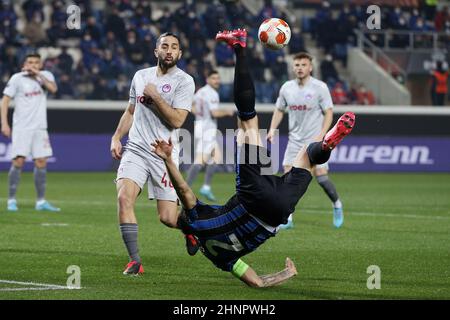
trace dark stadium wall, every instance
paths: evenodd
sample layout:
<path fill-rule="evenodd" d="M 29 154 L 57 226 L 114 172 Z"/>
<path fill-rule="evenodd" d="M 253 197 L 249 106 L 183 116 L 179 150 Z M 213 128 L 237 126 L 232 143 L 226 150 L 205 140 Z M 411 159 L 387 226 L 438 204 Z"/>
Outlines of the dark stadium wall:
<path fill-rule="evenodd" d="M 352 135 L 391 136 L 450 136 L 450 115 L 394 115 L 372 114 L 365 114 L 363 115 L 358 115 L 357 123 Z M 122 113 L 121 111 L 99 111 L 55 110 L 48 110 L 48 124 L 50 132 L 61 133 L 112 134 L 115 130 Z M 219 129 L 223 131 L 228 128 L 236 128 L 236 117 L 232 118 L 224 118 L 219 121 Z M 269 128 L 272 114 L 268 113 L 259 113 L 260 128 L 265 129 Z M 280 127 L 280 134 L 287 134 L 288 128 L 288 124 L 287 117 L 284 117 Z M 194 116 L 190 115 L 183 127 L 192 132 Z M 338 115 L 334 115 L 334 120 L 337 120 Z"/>

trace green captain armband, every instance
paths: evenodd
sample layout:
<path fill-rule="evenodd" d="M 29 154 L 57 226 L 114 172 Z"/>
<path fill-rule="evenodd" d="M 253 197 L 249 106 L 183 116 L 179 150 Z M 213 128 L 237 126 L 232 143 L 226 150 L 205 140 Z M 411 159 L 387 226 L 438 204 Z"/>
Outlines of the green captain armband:
<path fill-rule="evenodd" d="M 249 266 L 244 262 L 240 259 L 238 259 L 234 265 L 232 271 L 232 273 L 235 277 L 240 278 L 248 270 Z"/>

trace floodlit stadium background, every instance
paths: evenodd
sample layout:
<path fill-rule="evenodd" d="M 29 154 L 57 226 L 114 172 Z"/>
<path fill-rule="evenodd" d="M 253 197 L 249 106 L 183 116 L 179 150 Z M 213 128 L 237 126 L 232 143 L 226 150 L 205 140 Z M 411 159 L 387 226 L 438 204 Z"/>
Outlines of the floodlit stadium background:
<path fill-rule="evenodd" d="M 37 0 L 17 1 L 2 0 L 0 6 L 0 86 L 2 90 L 12 74 L 19 71 L 24 57 L 29 52 L 38 51 L 44 59 L 44 68 L 54 73 L 59 89 L 57 96 L 49 96 L 48 111 L 49 131 L 54 153 L 49 162 L 49 196 L 64 209 L 61 218 L 45 216 L 45 221 L 35 216 L 30 207 L 25 213 L 30 225 L 44 223 L 81 224 L 80 218 L 91 226 L 101 226 L 112 237 L 92 250 L 117 252 L 117 257 L 104 256 L 115 270 L 105 272 L 105 278 L 119 275 L 125 253 L 115 226 L 115 189 L 112 183 L 118 163 L 112 159 L 109 151 L 110 139 L 127 104 L 130 81 L 136 70 L 155 65 L 154 48 L 159 33 L 170 31 L 180 34 L 183 56 L 178 66 L 194 77 L 197 89 L 204 86 L 207 71 L 216 68 L 222 77 L 220 95 L 223 108 L 232 108 L 233 54 L 228 47 L 213 40 L 217 31 L 230 28 L 245 27 L 250 31 L 248 43 L 261 129 L 268 129 L 278 91 L 283 82 L 291 78 L 291 55 L 306 50 L 314 56 L 314 76 L 326 82 L 333 96 L 335 119 L 345 111 L 354 111 L 357 116 L 355 131 L 335 151 L 330 162 L 330 175 L 335 177 L 351 216 L 353 210 L 357 219 L 374 219 L 361 224 L 355 219 L 354 227 L 361 227 L 351 243 L 343 241 L 340 245 L 359 246 L 355 239 L 371 232 L 378 212 L 384 227 L 397 235 L 411 230 L 424 232 L 422 238 L 397 238 L 379 234 L 368 241 L 370 249 L 375 240 L 393 240 L 382 245 L 389 250 L 397 246 L 405 246 L 405 262 L 418 268 L 417 273 L 429 274 L 436 289 L 424 280 L 426 289 L 407 290 L 408 282 L 397 282 L 398 291 L 384 291 L 384 298 L 450 298 L 444 279 L 448 279 L 449 254 L 441 251 L 445 247 L 443 238 L 448 232 L 450 208 L 448 196 L 450 165 L 450 108 L 448 93 L 443 106 L 432 106 L 431 73 L 439 61 L 448 69 L 450 58 L 450 14 L 448 1 L 373 1 L 380 9 L 380 29 L 368 29 L 367 1 L 266 1 L 254 0 L 232 1 L 41 1 Z M 4 232 L 0 247 L 4 270 L 13 257 L 30 257 L 26 236 L 7 223 L 20 225 L 22 216 L 5 216 L 7 173 L 10 166 L 11 141 L 2 136 L 0 142 L 1 210 Z M 268 17 L 280 17 L 289 23 L 293 34 L 289 45 L 279 52 L 263 49 L 256 36 L 259 24 Z M 315 216 L 310 213 L 327 210 L 328 200 L 313 186 L 313 204 L 306 202 L 306 234 L 297 235 L 322 245 L 316 232 L 338 241 L 328 224 L 329 215 Z M 307 288 L 317 286 L 316 280 L 304 279 L 301 295 L 274 292 L 260 295 L 249 292 L 247 298 L 372 298 L 349 285 L 343 292 L 330 279 L 329 291 L 311 293 Z M 73 239 L 70 249 L 59 242 L 55 252 L 50 241 L 47 249 L 40 248 L 37 240 L 35 250 L 51 261 L 57 254 L 64 268 L 68 251 L 75 257 L 85 256 L 82 245 L 76 245 L 80 232 L 62 228 L 59 240 Z M 57 268 L 30 258 L 20 275 L 1 272 L 0 278 L 64 284 L 65 269 L 55 276 L 43 276 L 36 271 Z M 224 202 L 233 187 L 233 174 L 219 174 L 213 185 Z M 166 236 L 154 217 L 155 207 L 142 198 L 138 210 L 151 212 L 152 235 Z M 67 24 L 72 11 L 66 12 L 71 3 L 80 9 L 80 29 L 68 29 Z M 32 204 L 33 196 L 32 181 L 25 176 L 19 196 Z M 436 249 L 428 257 L 435 265 L 420 265 L 425 261 L 419 254 L 421 240 Z M 106 287 L 105 291 L 77 298 L 123 298 L 117 290 Z M 279 156 L 283 155 L 287 142 L 287 116 L 280 125 Z M 182 289 L 168 286 L 177 298 L 221 298 L 199 293 L 184 295 Z M 143 291 L 130 298 L 168 298 L 169 292 L 153 294 Z M 221 132 L 236 126 L 236 117 L 218 121 Z M 181 240 L 177 238 L 179 250 L 175 249 L 172 262 L 184 263 Z M 52 239 L 36 230 L 30 229 L 43 244 Z M 190 115 L 183 127 L 193 133 L 194 116 Z M 341 252 L 334 260 L 349 264 L 348 256 Z M 204 273 L 214 273 L 231 281 L 209 265 Z M 367 251 L 360 249 L 352 259 L 363 259 Z M 233 152 L 233 145 L 225 144 L 224 157 Z M 328 241 L 323 248 L 327 254 L 321 258 L 331 260 Z M 374 188 L 369 192 L 360 187 L 364 180 Z M 437 216 L 421 224 L 421 214 Z M 281 236 L 281 241 L 292 248 L 297 244 Z M 397 270 L 393 279 L 401 279 L 404 270 Z M 404 218 L 418 223 L 406 228 Z M 72 192 L 67 184 L 71 180 L 78 189 Z M 234 294 L 225 290 L 223 296 L 232 300 Z M 386 255 L 385 262 L 398 256 L 394 249 L 392 256 Z M 89 254 L 84 262 L 84 268 L 90 268 Z M 99 197 L 111 198 L 108 207 Z M 373 212 L 367 207 L 374 202 L 378 205 Z M 116 286 L 128 286 L 123 280 L 118 280 Z M 232 171 L 231 166 L 223 166 L 221 171 Z M 37 262 L 40 268 L 26 271 Z M 30 158 L 25 171 L 30 171 L 32 164 Z M 195 149 L 184 149 L 185 157 Z M 407 249 L 408 241 L 418 246 Z M 95 278 L 97 270 L 86 275 Z M 36 298 L 29 293 L 21 298 Z M 158 262 L 161 270 L 168 266 Z M 1 291 L 0 297 L 11 298 Z M 269 250 L 278 250 L 275 243 Z M 391 218 L 398 212 L 401 218 Z M 199 265 L 209 264 L 205 259 Z M 37 297 L 56 298 L 51 295 Z M 263 259 L 264 252 L 256 258 Z M 184 170 L 189 162 L 181 165 Z"/>

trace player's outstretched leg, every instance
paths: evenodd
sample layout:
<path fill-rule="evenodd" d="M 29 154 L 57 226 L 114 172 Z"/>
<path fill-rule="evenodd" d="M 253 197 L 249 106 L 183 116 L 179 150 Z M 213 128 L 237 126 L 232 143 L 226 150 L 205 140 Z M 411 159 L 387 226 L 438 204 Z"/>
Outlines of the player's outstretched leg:
<path fill-rule="evenodd" d="M 257 133 L 258 129 L 258 122 L 255 109 L 255 90 L 252 78 L 251 77 L 246 55 L 246 47 L 247 31 L 244 29 L 237 29 L 237 30 L 218 32 L 216 36 L 216 41 L 222 41 L 233 47 L 236 55 L 236 59 L 234 79 L 234 101 L 238 111 L 238 116 L 240 120 L 240 124 L 246 135 L 246 142 L 250 144 L 260 144 L 260 139 Z"/>
<path fill-rule="evenodd" d="M 294 162 L 293 167 L 302 168 L 309 170 L 315 165 L 324 163 L 328 161 L 330 157 L 332 149 L 336 147 L 343 139 L 346 136 L 352 131 L 355 123 L 355 117 L 354 113 L 346 112 L 338 120 L 334 127 L 327 133 L 322 141 L 309 144 L 305 152 L 303 150 L 299 152 Z"/>

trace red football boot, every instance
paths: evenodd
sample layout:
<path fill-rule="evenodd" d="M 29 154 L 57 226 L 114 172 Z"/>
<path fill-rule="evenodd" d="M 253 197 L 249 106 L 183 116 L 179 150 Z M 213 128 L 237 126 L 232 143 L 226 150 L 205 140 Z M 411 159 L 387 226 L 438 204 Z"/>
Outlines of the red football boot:
<path fill-rule="evenodd" d="M 199 245 L 198 241 L 193 235 L 189 234 L 190 235 L 185 235 L 186 247 L 187 251 L 189 255 L 194 256 L 197 252 L 199 249 Z"/>
<path fill-rule="evenodd" d="M 136 261 L 132 261 L 127 264 L 126 268 L 123 272 L 124 275 L 140 275 L 144 273 L 144 269 L 141 263 Z"/>
<path fill-rule="evenodd" d="M 326 134 L 324 139 L 322 143 L 322 149 L 326 150 L 327 149 L 331 150 L 342 141 L 343 138 L 349 134 L 352 130 L 354 126 L 355 122 L 355 114 L 351 112 L 346 112 L 340 117 L 334 127 Z"/>
<path fill-rule="evenodd" d="M 233 30 L 231 31 L 227 30 L 220 32 L 217 33 L 216 37 L 216 41 L 223 41 L 225 42 L 232 47 L 237 44 L 244 48 L 246 47 L 247 32 L 246 29 L 236 29 L 238 30 Z"/>

